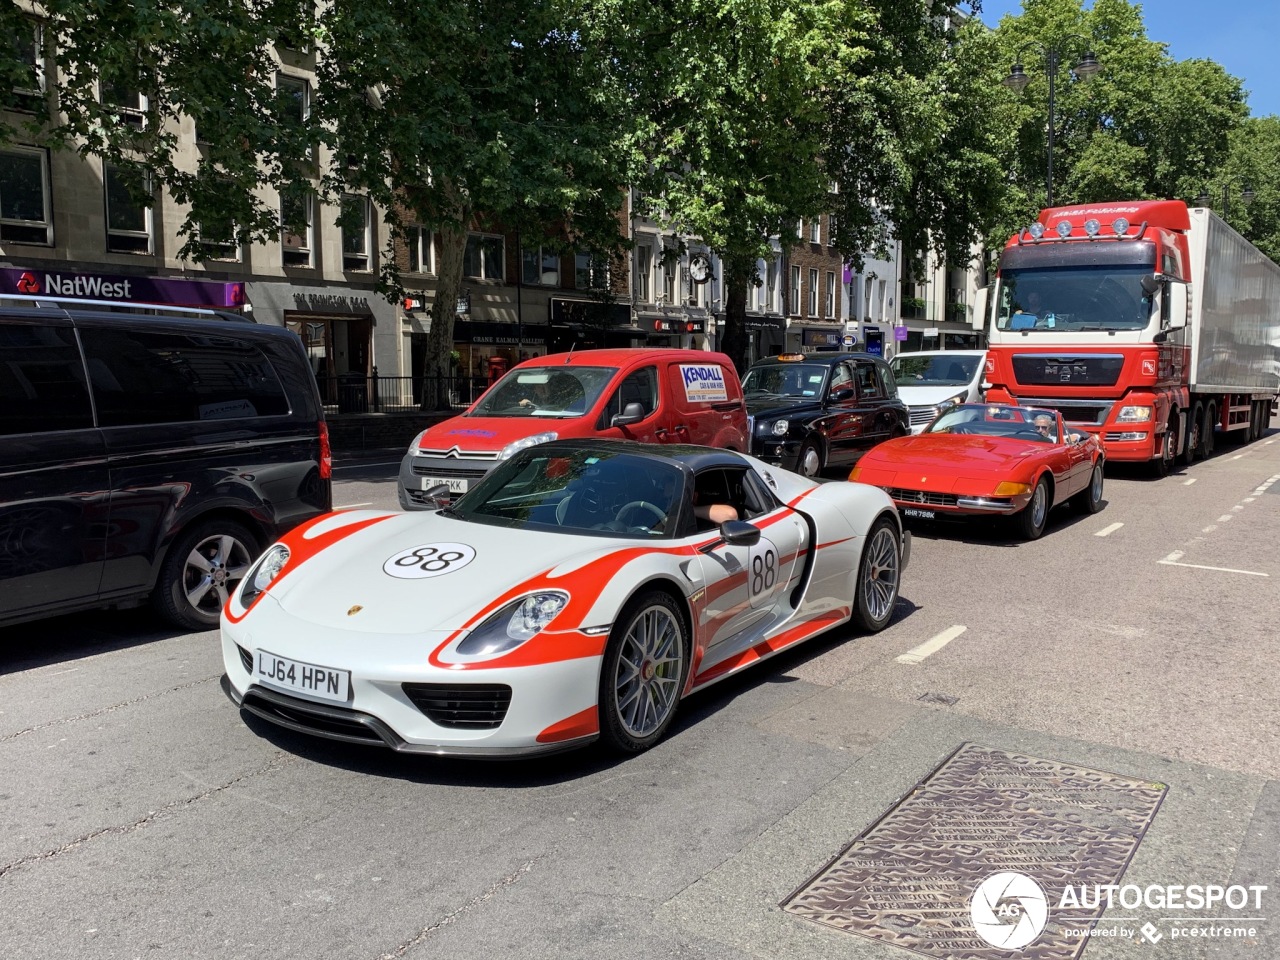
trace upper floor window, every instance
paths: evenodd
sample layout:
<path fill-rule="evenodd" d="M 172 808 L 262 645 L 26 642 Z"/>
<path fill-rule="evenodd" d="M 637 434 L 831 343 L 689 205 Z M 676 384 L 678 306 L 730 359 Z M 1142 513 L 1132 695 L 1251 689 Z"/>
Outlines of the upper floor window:
<path fill-rule="evenodd" d="M 801 268 L 798 266 L 791 266 L 790 297 L 789 313 L 792 315 L 799 315 L 801 306 Z"/>
<path fill-rule="evenodd" d="M 676 303 L 677 295 L 677 283 L 678 261 L 674 250 L 668 254 L 664 254 L 662 270 L 663 287 L 662 302 L 669 305 Z"/>
<path fill-rule="evenodd" d="M 139 129 L 145 127 L 146 115 L 149 104 L 148 98 L 140 92 L 121 85 L 103 82 L 101 86 L 101 100 L 103 104 L 113 107 L 121 122 Z"/>
<path fill-rule="evenodd" d="M 808 316 L 814 317 L 818 316 L 818 297 L 819 271 L 816 269 L 810 269 L 808 278 L 809 282 L 808 293 Z"/>
<path fill-rule="evenodd" d="M 127 174 L 114 165 L 104 164 L 104 189 L 106 208 L 107 240 L 107 250 L 111 252 L 145 254 L 152 253 L 152 206 L 140 201 L 140 195 L 148 194 L 150 186 L 149 178 L 144 178 L 143 183 L 131 183 Z"/>
<path fill-rule="evenodd" d="M 30 97 L 42 97 L 46 87 L 44 63 L 44 34 L 43 25 L 29 17 L 19 17 L 11 40 L 15 64 L 19 66 L 21 78 L 14 86 L 15 93 Z M 19 109 L 23 106 L 19 97 Z"/>
<path fill-rule="evenodd" d="M 531 285 L 560 286 L 560 261 L 559 254 L 544 247 L 522 249 L 522 283 Z"/>
<path fill-rule="evenodd" d="M 53 233 L 48 155 L 46 151 L 34 148 L 10 147 L 0 151 L 0 242 L 11 242 L 52 245 Z"/>
<path fill-rule="evenodd" d="M 650 244 L 642 243 L 636 247 L 636 260 L 635 293 L 636 301 L 640 303 L 652 303 L 652 279 L 654 259 L 654 250 Z"/>
<path fill-rule="evenodd" d="M 835 246 L 836 230 L 836 219 L 835 215 L 828 215 L 828 228 L 827 245 L 831 247 Z"/>
<path fill-rule="evenodd" d="M 368 197 L 359 195 L 347 194 L 342 198 L 339 225 L 341 230 L 344 271 L 368 271 L 372 269 L 372 246 L 370 204 Z"/>
<path fill-rule="evenodd" d="M 608 286 L 608 275 L 607 264 L 603 258 L 595 254 L 587 252 L 580 252 L 575 254 L 575 285 L 577 289 L 602 289 Z"/>
<path fill-rule="evenodd" d="M 809 221 L 809 241 L 813 243 L 820 243 L 821 222 L 820 217 L 816 217 Z"/>
<path fill-rule="evenodd" d="M 464 255 L 464 276 L 474 279 L 503 280 L 505 276 L 504 262 L 505 258 L 505 241 L 502 236 L 469 234 Z"/>
<path fill-rule="evenodd" d="M 236 237 L 235 224 L 229 221 L 205 222 L 198 225 L 199 242 L 206 259 L 240 262 L 242 253 L 241 246 Z"/>
<path fill-rule="evenodd" d="M 281 103 L 282 113 L 292 121 L 301 123 L 310 117 L 311 103 L 310 83 L 305 79 L 292 77 L 277 73 L 277 95 Z"/>
<path fill-rule="evenodd" d="M 406 236 L 409 258 L 409 272 L 425 274 L 435 274 L 433 233 L 429 230 L 417 225 L 408 227 Z"/>
<path fill-rule="evenodd" d="M 282 265 L 288 267 L 315 267 L 314 252 L 316 248 L 314 230 L 315 226 L 314 217 L 315 195 L 309 191 L 300 195 L 286 194 L 281 196 L 281 207 L 280 211 L 281 227 Z"/>
<path fill-rule="evenodd" d="M 835 319 L 836 314 L 835 299 L 835 276 L 834 272 L 827 272 L 825 276 L 825 316 L 829 319 Z"/>

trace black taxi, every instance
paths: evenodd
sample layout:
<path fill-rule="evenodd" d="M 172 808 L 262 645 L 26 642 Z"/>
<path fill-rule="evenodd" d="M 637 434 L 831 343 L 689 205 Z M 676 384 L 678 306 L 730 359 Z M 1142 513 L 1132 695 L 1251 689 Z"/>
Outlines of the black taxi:
<path fill-rule="evenodd" d="M 888 364 L 880 357 L 865 353 L 790 353 L 762 359 L 752 365 L 743 381 L 751 434 L 750 453 L 760 459 L 806 476 L 816 476 L 829 466 L 852 464 L 868 449 L 886 439 L 908 435 L 910 429 L 908 408 L 898 395 L 897 385 Z"/>

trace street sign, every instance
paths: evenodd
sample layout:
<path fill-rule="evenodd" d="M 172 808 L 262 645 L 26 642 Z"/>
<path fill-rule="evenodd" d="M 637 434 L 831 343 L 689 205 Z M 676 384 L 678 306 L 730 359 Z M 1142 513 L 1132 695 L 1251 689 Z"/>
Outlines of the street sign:
<path fill-rule="evenodd" d="M 842 342 L 845 347 L 853 348 L 857 342 L 856 337 L 852 335 L 845 335 Z"/>
<path fill-rule="evenodd" d="M 470 293 L 458 298 L 456 302 L 456 314 L 460 316 L 470 314 Z"/>
<path fill-rule="evenodd" d="M 900 342 L 908 339 L 908 328 L 904 325 L 894 326 L 894 332 L 895 340 Z"/>

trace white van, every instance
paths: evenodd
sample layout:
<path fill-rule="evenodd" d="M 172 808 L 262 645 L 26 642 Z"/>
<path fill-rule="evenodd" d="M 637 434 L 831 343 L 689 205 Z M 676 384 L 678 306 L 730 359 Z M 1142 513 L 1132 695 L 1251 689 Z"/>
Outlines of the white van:
<path fill-rule="evenodd" d="M 908 407 L 912 434 L 918 434 L 938 414 L 940 405 L 948 402 L 961 403 L 982 402 L 981 386 L 984 370 L 985 350 L 946 350 L 899 353 L 889 362 L 901 397 Z"/>

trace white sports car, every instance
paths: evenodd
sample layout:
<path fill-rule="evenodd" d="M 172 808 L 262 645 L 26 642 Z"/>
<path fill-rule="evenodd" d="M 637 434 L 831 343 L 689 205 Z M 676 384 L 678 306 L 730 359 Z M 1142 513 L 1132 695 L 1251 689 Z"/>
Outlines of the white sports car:
<path fill-rule="evenodd" d="M 910 545 L 891 500 L 876 487 L 844 482 L 821 484 L 727 450 L 602 440 L 564 440 L 529 448 L 499 466 L 457 503 L 429 513 L 335 512 L 296 529 L 264 553 L 231 596 L 222 616 L 223 689 L 238 707 L 285 727 L 326 737 L 419 753 L 479 756 L 526 755 L 575 747 L 599 738 L 622 751 L 643 751 L 662 738 L 682 697 L 817 634 L 851 620 L 868 632 L 890 623 Z"/>

